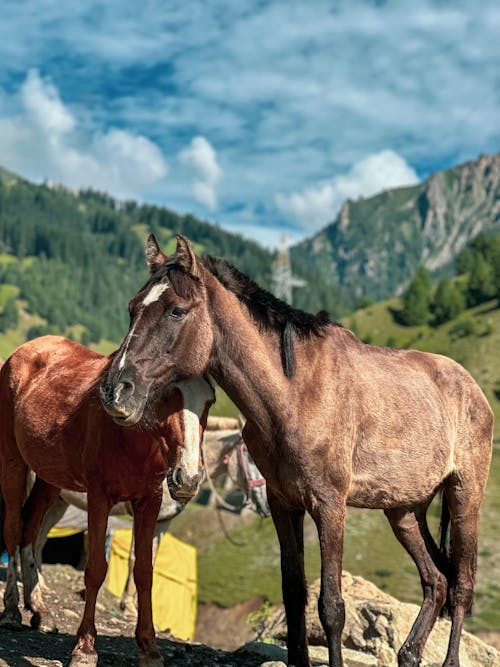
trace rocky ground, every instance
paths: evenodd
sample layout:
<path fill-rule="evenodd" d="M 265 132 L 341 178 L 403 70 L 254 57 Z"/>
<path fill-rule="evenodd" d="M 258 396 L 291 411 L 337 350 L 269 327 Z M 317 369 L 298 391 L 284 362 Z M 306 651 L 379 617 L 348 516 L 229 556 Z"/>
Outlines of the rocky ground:
<path fill-rule="evenodd" d="M 55 565 L 45 565 L 44 570 L 46 581 L 51 590 L 46 597 L 58 629 L 57 633 L 43 633 L 31 630 L 29 625 L 30 615 L 23 611 L 23 630 L 18 632 L 0 630 L 0 667 L 28 667 L 32 666 L 57 667 L 68 664 L 84 604 L 84 594 L 83 573 L 69 566 Z M 135 666 L 136 647 L 134 636 L 135 624 L 121 614 L 116 598 L 105 590 L 100 591 L 96 611 L 96 624 L 98 635 L 96 644 L 100 666 L 127 667 Z M 259 667 L 263 661 L 262 655 L 244 650 L 235 653 L 213 649 L 202 644 L 192 644 L 178 641 L 167 633 L 158 633 L 158 644 L 166 664 L 181 667 L 206 667 L 210 665 L 225 667 Z M 5 570 L 0 569 L 0 595 L 3 595 Z"/>
<path fill-rule="evenodd" d="M 255 613 L 262 601 L 255 599 L 228 610 L 221 610 L 209 604 L 200 610 L 197 632 L 208 644 L 180 642 L 167 633 L 158 633 L 158 643 L 167 667 L 285 667 L 286 653 L 282 647 L 287 634 L 281 606 Z M 343 588 L 346 601 L 347 618 L 343 641 L 346 667 L 395 667 L 397 649 L 409 629 L 417 611 L 416 606 L 400 603 L 365 580 L 344 573 Z M 0 667 L 61 667 L 68 664 L 84 603 L 83 573 L 69 566 L 45 565 L 44 570 L 47 583 L 51 590 L 46 597 L 59 631 L 47 634 L 30 630 L 28 613 L 23 614 L 24 630 L 17 632 L 0 630 Z M 136 649 L 134 635 L 134 622 L 124 617 L 119 608 L 117 599 L 104 589 L 99 594 L 96 615 L 98 638 L 96 643 L 100 666 L 131 667 L 135 664 Z M 313 666 L 325 665 L 328 659 L 316 611 L 319 583 L 310 586 L 307 617 L 308 637 Z M 461 662 L 462 667 L 500 667 L 500 653 L 471 635 L 466 635 L 462 643 Z M 440 620 L 429 641 L 422 667 L 437 667 L 441 665 L 449 631 L 449 621 Z M 5 569 L 0 568 L 0 595 L 3 595 Z M 241 647 L 231 651 L 209 647 L 208 642 L 213 646 Z M 246 621 L 248 614 L 253 612 L 254 631 Z M 259 634 L 259 640 L 255 640 L 255 629 Z"/>

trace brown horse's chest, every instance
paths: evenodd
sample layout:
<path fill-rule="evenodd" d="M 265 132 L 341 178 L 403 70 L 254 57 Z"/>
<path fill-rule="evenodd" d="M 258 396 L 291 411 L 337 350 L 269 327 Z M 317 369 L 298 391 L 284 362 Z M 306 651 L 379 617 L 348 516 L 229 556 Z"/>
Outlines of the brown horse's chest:
<path fill-rule="evenodd" d="M 145 488 L 152 492 L 156 490 L 161 493 L 161 486 L 166 474 L 167 465 L 158 442 L 140 442 L 139 446 L 128 438 L 118 444 L 103 451 L 101 459 L 94 462 L 99 467 L 97 473 L 102 479 L 103 485 L 115 502 L 136 498 L 144 496 Z"/>
<path fill-rule="evenodd" d="M 307 491 L 308 477 L 307 472 L 304 468 L 305 464 L 300 455 L 300 446 L 295 437 L 287 441 L 274 439 L 267 441 L 252 430 L 250 425 L 244 430 L 244 438 L 253 459 L 266 481 L 266 485 L 275 495 L 280 497 L 283 503 L 291 507 L 308 508 L 308 495 Z"/>

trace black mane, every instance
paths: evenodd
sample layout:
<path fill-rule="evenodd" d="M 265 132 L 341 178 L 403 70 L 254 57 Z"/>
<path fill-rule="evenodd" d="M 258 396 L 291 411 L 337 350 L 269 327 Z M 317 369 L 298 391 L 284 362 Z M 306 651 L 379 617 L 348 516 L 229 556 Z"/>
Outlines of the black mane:
<path fill-rule="evenodd" d="M 295 369 L 295 356 L 293 348 L 293 341 L 294 335 L 304 339 L 313 336 L 321 336 L 328 324 L 332 324 L 327 311 L 321 311 L 316 315 L 294 308 L 258 285 L 225 260 L 206 256 L 201 259 L 203 265 L 218 279 L 221 284 L 237 296 L 240 301 L 246 305 L 251 315 L 261 327 L 278 332 L 281 336 L 282 360 L 285 373 L 288 377 L 293 376 Z"/>
<path fill-rule="evenodd" d="M 203 264 L 225 287 L 236 295 L 240 301 L 246 305 L 255 319 L 265 328 L 280 331 L 288 324 L 292 326 L 294 333 L 303 338 L 322 334 L 326 326 L 331 323 L 328 313 L 321 311 L 316 315 L 294 308 L 285 302 L 279 299 L 256 283 L 225 260 L 205 255 L 201 260 Z"/>

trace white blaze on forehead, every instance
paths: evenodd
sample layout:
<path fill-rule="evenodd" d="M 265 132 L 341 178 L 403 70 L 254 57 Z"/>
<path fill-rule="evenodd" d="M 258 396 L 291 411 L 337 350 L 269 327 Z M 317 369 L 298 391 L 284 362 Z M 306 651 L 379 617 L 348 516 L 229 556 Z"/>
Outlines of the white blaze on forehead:
<path fill-rule="evenodd" d="M 154 285 L 145 297 L 143 301 L 143 305 L 147 306 L 157 301 L 163 292 L 167 290 L 169 286 L 168 282 L 159 283 Z"/>
<path fill-rule="evenodd" d="M 148 293 L 143 300 L 141 310 L 140 310 L 123 346 L 123 352 L 119 364 L 119 370 L 122 370 L 125 364 L 125 360 L 128 349 L 136 327 L 143 313 L 143 308 L 157 301 L 164 291 L 169 288 L 169 284 L 166 282 L 155 284 Z"/>
<path fill-rule="evenodd" d="M 200 420 L 206 406 L 207 401 L 214 401 L 215 397 L 214 391 L 210 384 L 202 378 L 195 378 L 178 382 L 175 386 L 180 390 L 183 396 L 184 445 L 181 457 L 181 464 L 185 469 L 188 475 L 191 476 L 197 475 L 199 470 L 200 448 L 201 444 L 200 437 Z"/>
<path fill-rule="evenodd" d="M 123 348 L 123 352 L 119 364 L 119 370 L 122 370 L 125 364 L 125 360 L 128 349 L 136 327 L 139 320 L 141 316 L 142 312 L 141 312 L 134 323 L 130 330 L 126 340 Z"/>

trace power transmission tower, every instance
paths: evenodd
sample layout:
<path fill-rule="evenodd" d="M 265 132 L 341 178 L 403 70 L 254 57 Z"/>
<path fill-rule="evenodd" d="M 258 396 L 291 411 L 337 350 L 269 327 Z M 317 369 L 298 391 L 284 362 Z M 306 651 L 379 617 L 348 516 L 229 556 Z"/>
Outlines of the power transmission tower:
<path fill-rule="evenodd" d="M 280 248 L 277 251 L 276 256 L 273 262 L 272 271 L 272 292 L 278 298 L 292 305 L 293 299 L 293 287 L 303 287 L 307 285 L 307 282 L 300 278 L 293 276 L 292 272 L 290 255 L 288 247 L 288 239 L 284 234 L 281 238 Z"/>

